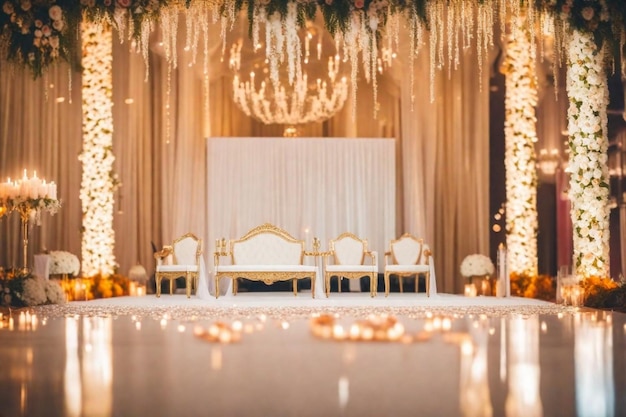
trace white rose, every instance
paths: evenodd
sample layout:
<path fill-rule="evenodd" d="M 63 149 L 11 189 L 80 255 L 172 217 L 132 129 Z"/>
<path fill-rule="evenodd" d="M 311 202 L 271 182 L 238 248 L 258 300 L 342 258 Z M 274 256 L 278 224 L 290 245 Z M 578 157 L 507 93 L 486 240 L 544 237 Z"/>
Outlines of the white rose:
<path fill-rule="evenodd" d="M 50 18 L 54 20 L 58 20 L 62 19 L 63 13 L 61 7 L 57 5 L 53 5 L 49 10 L 49 14 Z"/>

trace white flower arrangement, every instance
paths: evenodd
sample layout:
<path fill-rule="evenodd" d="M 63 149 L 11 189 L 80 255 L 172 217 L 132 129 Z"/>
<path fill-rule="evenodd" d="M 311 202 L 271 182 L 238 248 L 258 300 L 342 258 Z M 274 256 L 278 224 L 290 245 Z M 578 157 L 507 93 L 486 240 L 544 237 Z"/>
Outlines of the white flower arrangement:
<path fill-rule="evenodd" d="M 0 305 L 19 307 L 27 307 L 45 304 L 60 304 L 65 303 L 66 298 L 62 288 L 57 282 L 30 275 L 11 277 L 0 276 Z"/>
<path fill-rule="evenodd" d="M 567 170 L 570 175 L 570 187 L 569 194 L 574 237 L 573 246 L 576 275 L 580 277 L 596 276 L 601 277 L 609 277 L 609 176 L 607 163 L 608 157 L 607 119 L 608 93 L 607 77 L 604 67 L 604 53 L 596 45 L 593 34 L 573 30 L 568 38 L 567 89 L 569 99 L 568 122 L 570 156 Z"/>
<path fill-rule="evenodd" d="M 493 263 L 490 258 L 484 255 L 480 254 L 473 254 L 465 257 L 462 262 L 460 266 L 460 270 L 461 274 L 465 277 L 480 276 L 491 275 L 495 272 L 495 268 Z"/>
<path fill-rule="evenodd" d="M 535 49 L 523 17 L 518 16 L 512 27 L 513 32 L 509 36 L 506 51 L 505 71 L 506 75 L 506 87 L 505 106 L 506 110 L 505 129 L 506 206 L 506 240 L 509 256 L 508 261 L 512 271 L 523 273 L 536 274 L 538 266 L 537 251 L 537 231 L 538 225 L 537 200 L 537 180 L 534 144 L 537 140 L 535 107 L 538 99 L 535 65 Z"/>
<path fill-rule="evenodd" d="M 49 253 L 50 259 L 50 269 L 49 273 L 52 275 L 65 275 L 65 274 L 74 276 L 78 275 L 80 268 L 80 264 L 79 260 L 77 256 L 69 252 L 63 251 L 52 251 Z"/>

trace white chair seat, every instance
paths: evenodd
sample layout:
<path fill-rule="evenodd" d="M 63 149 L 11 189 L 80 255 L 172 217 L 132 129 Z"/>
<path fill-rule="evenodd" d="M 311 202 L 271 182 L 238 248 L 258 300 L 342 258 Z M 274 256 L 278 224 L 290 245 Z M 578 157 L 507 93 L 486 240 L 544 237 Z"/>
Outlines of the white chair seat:
<path fill-rule="evenodd" d="M 318 270 L 315 266 L 301 265 L 220 265 L 215 267 L 216 272 L 290 272 L 310 272 L 314 273 Z"/>
<path fill-rule="evenodd" d="M 198 270 L 198 265 L 191 265 L 178 264 L 174 265 L 158 265 L 156 269 L 157 272 L 197 272 Z"/>
<path fill-rule="evenodd" d="M 369 273 L 375 270 L 375 265 L 326 265 L 325 271 L 330 272 L 364 272 Z"/>
<path fill-rule="evenodd" d="M 429 265 L 385 265 L 385 271 L 392 272 L 411 273 L 409 272 L 418 273 L 424 273 L 429 272 Z"/>

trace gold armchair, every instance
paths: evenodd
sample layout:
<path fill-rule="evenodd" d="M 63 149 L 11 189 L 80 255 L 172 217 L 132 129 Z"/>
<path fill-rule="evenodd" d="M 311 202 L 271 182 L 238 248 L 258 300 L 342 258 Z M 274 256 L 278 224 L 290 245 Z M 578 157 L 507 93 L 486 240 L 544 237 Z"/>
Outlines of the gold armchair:
<path fill-rule="evenodd" d="M 371 251 L 367 250 L 367 240 L 363 240 L 351 233 L 344 233 L 334 240 L 330 240 L 329 247 L 329 251 L 324 253 L 324 271 L 326 296 L 328 297 L 330 292 L 330 277 L 337 276 L 339 283 L 339 291 L 341 291 L 341 278 L 354 279 L 359 279 L 364 276 L 370 277 L 370 289 L 371 297 L 375 296 L 377 292 L 377 275 L 378 271 L 377 264 L 376 253 Z M 365 264 L 365 257 L 371 258 L 371 264 Z"/>
<path fill-rule="evenodd" d="M 192 233 L 188 233 L 175 240 L 171 246 L 164 246 L 162 250 L 154 254 L 157 264 L 155 276 L 156 284 L 156 296 L 160 298 L 161 290 L 161 283 L 162 279 L 168 279 L 170 282 L 170 294 L 173 294 L 173 280 L 181 277 L 185 277 L 185 286 L 187 297 L 189 298 L 193 287 L 197 288 L 200 265 L 200 258 L 202 251 L 202 240 L 198 238 Z M 171 256 L 172 264 L 165 264 L 164 260 Z"/>
<path fill-rule="evenodd" d="M 418 282 L 420 274 L 425 276 L 426 290 L 427 296 L 430 296 L 430 265 L 429 265 L 431 254 L 430 249 L 424 244 L 422 239 L 418 239 L 408 233 L 405 233 L 398 239 L 390 241 L 390 250 L 385 253 L 385 267 L 384 272 L 385 294 L 387 297 L 389 293 L 389 279 L 390 275 L 397 275 L 399 280 L 400 292 L 403 292 L 403 278 L 415 276 L 415 291 L 418 292 Z"/>

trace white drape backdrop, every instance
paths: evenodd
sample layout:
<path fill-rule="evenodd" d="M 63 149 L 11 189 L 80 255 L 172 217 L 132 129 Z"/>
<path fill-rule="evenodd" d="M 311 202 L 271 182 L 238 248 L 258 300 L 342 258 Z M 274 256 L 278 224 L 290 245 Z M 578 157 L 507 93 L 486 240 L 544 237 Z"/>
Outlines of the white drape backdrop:
<path fill-rule="evenodd" d="M 406 231 L 425 238 L 433 250 L 436 263 L 439 292 L 461 292 L 461 282 L 458 267 L 463 257 L 471 253 L 488 253 L 489 220 L 488 83 L 488 63 L 484 66 L 482 91 L 475 54 L 465 54 L 460 68 L 447 77 L 447 69 L 437 74 L 435 103 L 429 103 L 428 51 L 426 45 L 415 65 L 415 105 L 411 104 L 408 64 L 397 61 L 392 70 L 380 78 L 378 118 L 374 120 L 371 87 L 360 83 L 355 120 L 349 106 L 328 122 L 304 130 L 305 134 L 341 137 L 396 137 L 396 236 Z M 280 135 L 281 128 L 267 128 L 245 117 L 230 101 L 230 78 L 220 63 L 218 47 L 211 58 L 210 113 L 205 117 L 201 69 L 188 67 L 184 62 L 172 71 L 169 113 L 165 107 L 167 99 L 167 66 L 158 52 L 151 57 L 150 78 L 144 82 L 145 70 L 140 55 L 128 51 L 129 43 L 114 48 L 114 138 L 115 168 L 123 185 L 117 195 L 118 210 L 114 224 L 117 239 L 115 251 L 121 273 L 126 274 L 132 265 L 140 262 L 150 273 L 154 270 L 151 242 L 159 246 L 188 231 L 202 235 L 209 229 L 206 188 L 207 168 L 205 131 L 214 136 L 237 136 Z M 68 70 L 63 67 L 54 70 L 44 79 L 33 81 L 29 74 L 10 71 L 5 63 L 0 64 L 0 178 L 18 175 L 24 168 L 37 169 L 42 176 L 57 181 L 64 206 L 57 216 L 44 218 L 42 227 L 32 234 L 31 255 L 46 249 L 68 250 L 80 254 L 80 203 L 78 199 L 80 168 L 77 157 L 81 147 L 80 74 L 72 73 L 72 104 L 68 99 Z M 21 243 L 17 215 L 0 220 L 0 266 L 21 266 Z M 209 247 L 205 241 L 205 258 L 210 266 Z M 181 41 L 179 57 L 185 57 Z M 55 98 L 63 96 L 66 100 L 58 103 Z M 54 83 L 54 88 L 43 87 Z"/>
<path fill-rule="evenodd" d="M 209 241 L 206 246 L 212 254 L 217 238 L 235 239 L 241 237 L 252 228 L 267 222 L 282 228 L 295 238 L 304 240 L 308 250 L 312 250 L 313 237 L 319 237 L 323 250 L 328 250 L 328 242 L 344 232 L 350 232 L 368 241 L 368 248 L 377 251 L 382 256 L 390 240 L 395 238 L 395 141 L 391 139 L 303 138 L 296 139 L 270 138 L 209 138 L 207 154 L 208 163 L 207 208 L 209 216 L 207 234 Z"/>

